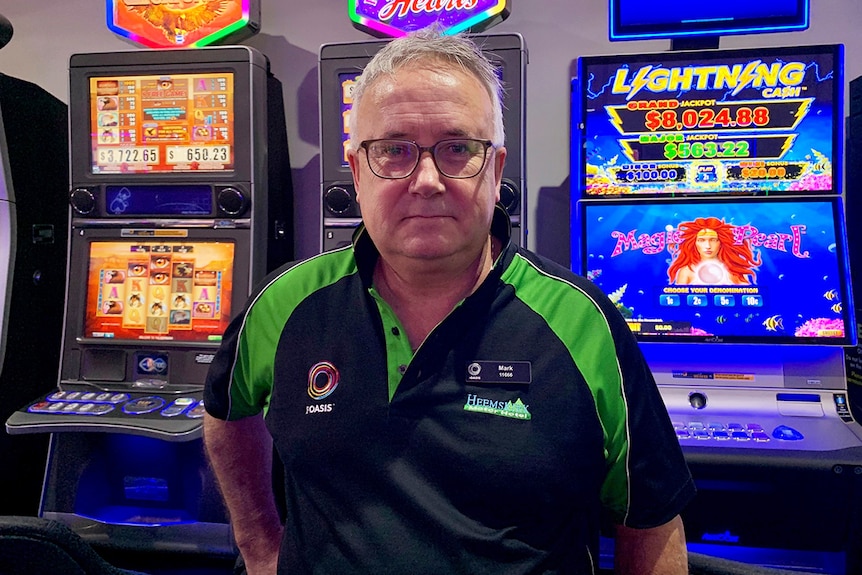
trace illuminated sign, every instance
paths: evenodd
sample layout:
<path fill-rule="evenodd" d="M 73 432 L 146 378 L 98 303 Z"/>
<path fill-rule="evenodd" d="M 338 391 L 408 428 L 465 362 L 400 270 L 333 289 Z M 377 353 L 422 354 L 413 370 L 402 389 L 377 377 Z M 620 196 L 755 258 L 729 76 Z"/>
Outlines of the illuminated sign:
<path fill-rule="evenodd" d="M 481 32 L 502 21 L 508 16 L 510 11 L 509 0 L 349 0 L 350 17 L 355 27 L 377 37 L 398 37 L 436 22 L 442 26 L 446 34 L 455 34 L 461 32 Z"/>
<path fill-rule="evenodd" d="M 238 41 L 258 33 L 260 20 L 260 0 L 107 0 L 107 26 L 112 32 L 150 48 L 198 47 Z"/>

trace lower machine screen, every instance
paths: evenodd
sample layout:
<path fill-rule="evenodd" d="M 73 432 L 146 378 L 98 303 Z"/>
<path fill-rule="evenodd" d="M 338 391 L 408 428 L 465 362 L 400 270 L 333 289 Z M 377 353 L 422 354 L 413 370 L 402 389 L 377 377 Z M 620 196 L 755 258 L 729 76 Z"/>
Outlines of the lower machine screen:
<path fill-rule="evenodd" d="M 840 208 L 835 199 L 797 198 L 741 198 L 737 200 L 676 200 L 581 202 L 584 231 L 583 272 L 609 294 L 641 340 L 720 341 L 740 343 L 796 343 L 844 345 L 852 339 L 852 325 L 843 246 Z"/>
<path fill-rule="evenodd" d="M 219 342 L 230 318 L 233 277 L 234 244 L 230 242 L 200 241 L 166 242 L 94 241 L 90 245 L 83 337 L 125 340 L 161 340 L 195 342 Z"/>

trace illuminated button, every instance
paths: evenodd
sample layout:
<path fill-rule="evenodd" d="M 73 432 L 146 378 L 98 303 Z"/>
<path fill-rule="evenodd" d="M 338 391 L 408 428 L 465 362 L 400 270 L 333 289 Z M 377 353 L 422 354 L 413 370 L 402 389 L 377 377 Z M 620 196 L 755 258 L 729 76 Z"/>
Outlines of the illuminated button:
<path fill-rule="evenodd" d="M 130 395 L 126 393 L 116 393 L 110 397 L 109 401 L 112 403 L 121 403 L 128 400 L 130 397 Z"/>
<path fill-rule="evenodd" d="M 75 400 L 77 399 L 82 395 L 81 392 L 75 391 L 73 392 L 69 392 L 67 396 L 66 397 L 67 400 Z"/>
<path fill-rule="evenodd" d="M 750 431 L 763 431 L 763 429 L 761 425 L 754 423 L 750 423 L 746 425 L 746 428 Z"/>
<path fill-rule="evenodd" d="M 693 437 L 700 440 L 705 440 L 710 438 L 710 434 L 708 431 L 704 430 L 700 429 L 702 430 L 696 430 L 692 432 Z"/>
<path fill-rule="evenodd" d="M 735 307 L 735 297 L 731 295 L 715 295 L 713 299 L 714 305 L 718 307 Z"/>
<path fill-rule="evenodd" d="M 713 431 L 712 435 L 714 439 L 721 440 L 729 440 L 730 436 L 728 432 L 726 431 Z"/>
<path fill-rule="evenodd" d="M 47 410 L 52 412 L 56 412 L 62 409 L 67 404 L 64 402 L 55 402 L 57 403 L 53 403 L 47 407 Z"/>
<path fill-rule="evenodd" d="M 75 411 L 79 408 L 80 404 L 76 403 L 68 403 L 62 408 L 62 412 L 73 412 Z"/>
<path fill-rule="evenodd" d="M 708 299 L 704 296 L 696 294 L 689 294 L 686 299 L 687 305 L 694 307 L 706 307 L 708 304 Z"/>
<path fill-rule="evenodd" d="M 163 398 L 154 396 L 148 396 L 146 397 L 138 398 L 128 402 L 122 408 L 123 412 L 132 415 L 139 415 L 149 413 L 161 408 L 165 404 L 165 400 Z"/>
<path fill-rule="evenodd" d="M 89 401 L 93 400 L 96 396 L 96 392 L 88 392 L 83 394 L 80 398 L 80 400 L 85 401 Z"/>
<path fill-rule="evenodd" d="M 47 399 L 54 401 L 58 401 L 64 399 L 67 393 L 68 392 L 62 391 L 58 391 L 49 395 Z"/>
<path fill-rule="evenodd" d="M 161 415 L 165 417 L 173 417 L 181 414 L 193 404 L 195 400 L 189 397 L 179 397 L 167 407 L 160 412 Z"/>
<path fill-rule="evenodd" d="M 727 428 L 731 431 L 741 431 L 745 429 L 745 428 L 742 424 L 738 423 L 735 423 L 731 422 L 733 423 L 728 423 Z"/>
<path fill-rule="evenodd" d="M 760 442 L 766 442 L 770 441 L 769 436 L 764 432 L 760 431 L 756 431 L 751 433 L 751 439 Z"/>
<path fill-rule="evenodd" d="M 788 441 L 798 441 L 804 439 L 803 434 L 791 427 L 783 425 L 778 425 L 773 431 L 772 436 L 777 439 Z"/>
<path fill-rule="evenodd" d="M 95 403 L 85 403 L 80 405 L 80 407 L 78 411 L 83 413 L 90 412 L 95 407 Z"/>
<path fill-rule="evenodd" d="M 102 415 L 110 412 L 114 410 L 115 406 L 111 404 L 101 403 L 100 404 L 96 404 L 90 413 L 94 415 Z"/>
<path fill-rule="evenodd" d="M 689 422 L 689 428 L 693 430 L 701 430 L 705 429 L 704 423 L 700 422 Z"/>
<path fill-rule="evenodd" d="M 664 294 L 660 296 L 660 305 L 667 307 L 675 307 L 680 306 L 681 301 L 679 295 L 671 294 Z"/>
<path fill-rule="evenodd" d="M 186 412 L 186 417 L 193 418 L 199 418 L 203 416 L 205 412 L 204 401 L 200 400 L 194 407 Z"/>
<path fill-rule="evenodd" d="M 732 431 L 731 433 L 731 437 L 736 440 L 742 441 L 746 441 L 750 440 L 750 438 L 748 434 L 744 431 Z"/>
<path fill-rule="evenodd" d="M 708 426 L 707 426 L 709 430 L 716 431 L 723 431 L 725 428 L 724 424 L 720 423 L 709 423 Z"/>
<path fill-rule="evenodd" d="M 742 301 L 742 307 L 762 307 L 763 303 L 762 297 L 758 295 L 745 295 L 741 297 Z"/>
<path fill-rule="evenodd" d="M 686 427 L 685 423 L 679 422 L 672 422 L 672 425 L 674 429 L 678 430 L 682 430 L 686 429 Z"/>
<path fill-rule="evenodd" d="M 109 401 L 111 397 L 111 393 L 109 392 L 103 392 L 96 396 L 95 401 L 103 402 L 105 401 Z"/>
<path fill-rule="evenodd" d="M 691 435 L 689 431 L 684 429 L 677 429 L 676 432 L 677 438 L 681 440 L 687 439 L 691 439 Z"/>
<path fill-rule="evenodd" d="M 47 401 L 42 401 L 32 405 L 28 409 L 29 412 L 37 413 L 47 411 L 51 403 Z"/>

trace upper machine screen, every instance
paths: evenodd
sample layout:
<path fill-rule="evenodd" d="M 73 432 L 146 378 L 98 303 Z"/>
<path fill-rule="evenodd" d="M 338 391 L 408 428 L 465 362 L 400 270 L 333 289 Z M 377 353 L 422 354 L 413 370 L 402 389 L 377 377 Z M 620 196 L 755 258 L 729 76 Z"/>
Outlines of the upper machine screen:
<path fill-rule="evenodd" d="M 91 77 L 89 90 L 90 98 L 91 168 L 93 174 L 128 173 L 134 174 L 192 172 L 222 172 L 234 170 L 236 150 L 234 127 L 234 78 L 231 72 L 163 75 L 147 75 Z"/>
<path fill-rule="evenodd" d="M 841 94 L 841 51 L 838 45 L 755 50 L 684 52 L 648 55 L 588 57 L 580 58 L 581 116 L 573 133 L 579 135 L 583 170 L 581 189 L 583 197 L 631 195 L 683 195 L 719 193 L 787 194 L 804 192 L 839 193 Z"/>

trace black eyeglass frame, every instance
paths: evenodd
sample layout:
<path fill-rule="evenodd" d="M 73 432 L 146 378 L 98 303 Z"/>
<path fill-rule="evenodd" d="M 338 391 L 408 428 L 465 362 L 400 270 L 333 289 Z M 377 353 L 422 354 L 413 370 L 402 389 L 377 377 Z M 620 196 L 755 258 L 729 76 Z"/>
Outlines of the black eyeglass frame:
<path fill-rule="evenodd" d="M 410 140 L 394 138 L 380 138 L 376 139 L 365 140 L 359 143 L 358 148 L 365 150 L 366 161 L 371 172 L 377 177 L 384 179 L 395 180 L 409 178 L 415 171 L 419 164 L 422 154 L 427 151 L 431 156 L 436 169 L 442 175 L 451 179 L 469 179 L 480 175 L 486 166 L 488 158 L 488 149 L 496 147 L 491 140 L 472 138 L 449 138 L 441 140 L 430 146 L 420 146 L 417 142 Z M 395 142 L 409 144 L 413 145 L 418 151 L 413 168 L 406 174 L 402 176 L 383 176 L 377 173 L 371 164 L 368 146 L 378 142 Z M 441 169 L 437 161 L 435 149 L 440 145 L 449 142 L 466 142 L 476 142 L 483 146 L 483 159 L 479 168 L 475 174 L 468 176 L 453 176 L 446 173 Z"/>

